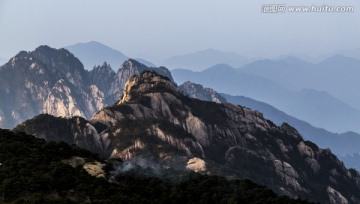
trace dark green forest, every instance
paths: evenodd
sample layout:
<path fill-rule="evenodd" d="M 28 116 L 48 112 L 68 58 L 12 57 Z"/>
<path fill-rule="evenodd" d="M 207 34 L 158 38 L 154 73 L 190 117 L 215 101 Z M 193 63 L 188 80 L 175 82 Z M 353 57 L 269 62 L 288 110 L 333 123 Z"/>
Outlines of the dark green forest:
<path fill-rule="evenodd" d="M 83 169 L 81 165 L 74 168 L 70 165 L 64 163 L 63 160 L 76 156 L 86 158 L 86 162 L 97 161 L 108 164 L 103 168 L 108 175 L 122 161 L 105 161 L 90 152 L 62 142 L 50 142 L 27 135 L 23 133 L 0 129 L 0 203 L 256 203 L 308 203 L 302 200 L 295 200 L 282 196 L 278 196 L 264 186 L 257 185 L 249 180 L 230 180 L 217 176 L 207 176 L 189 172 L 185 173 L 172 172 L 182 174 L 171 179 L 171 170 L 167 170 L 166 179 L 148 174 L 141 176 L 143 171 L 133 172 L 136 170 L 117 175 L 113 182 L 109 182 L 109 178 L 97 178 L 90 175 Z"/>

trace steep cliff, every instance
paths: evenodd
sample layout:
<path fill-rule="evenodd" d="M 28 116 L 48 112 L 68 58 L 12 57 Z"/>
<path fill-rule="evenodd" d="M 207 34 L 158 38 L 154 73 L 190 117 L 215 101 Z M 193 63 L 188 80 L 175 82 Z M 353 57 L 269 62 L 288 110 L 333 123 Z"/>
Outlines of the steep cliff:
<path fill-rule="evenodd" d="M 29 118 L 41 113 L 49 113 L 59 116 L 68 117 L 77 116 L 89 117 L 97 111 L 99 107 L 104 107 L 103 99 L 96 97 L 104 94 L 96 87 L 91 87 L 87 85 L 87 73 L 84 69 L 80 61 L 65 49 L 56 50 L 46 46 L 41 46 L 32 52 L 27 52 L 23 51 L 14 57 L 0 69 L 0 95 L 2 99 L 0 102 L 0 107 L 2 114 L 2 120 L 0 127 L 11 127 Z"/>

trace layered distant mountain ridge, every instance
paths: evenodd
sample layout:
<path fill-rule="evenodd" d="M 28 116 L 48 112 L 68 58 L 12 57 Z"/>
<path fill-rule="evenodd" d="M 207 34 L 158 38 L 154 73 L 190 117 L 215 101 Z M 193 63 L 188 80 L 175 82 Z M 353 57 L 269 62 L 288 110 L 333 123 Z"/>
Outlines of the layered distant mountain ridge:
<path fill-rule="evenodd" d="M 150 68 L 132 59 L 125 61 L 116 74 L 107 63 L 95 67 L 90 71 L 85 70 L 81 62 L 71 53 L 65 49 L 54 49 L 47 46 L 41 46 L 31 52 L 22 51 L 10 60 L 0 68 L 0 96 L 2 99 L 0 102 L 0 127 L 5 128 L 10 128 L 25 120 L 41 113 L 46 113 L 64 117 L 81 116 L 86 118 L 90 117 L 106 105 L 110 105 L 120 98 L 125 83 L 130 76 L 139 73 L 145 69 L 154 70 L 161 74 L 171 78 L 170 72 L 165 68 Z"/>
<path fill-rule="evenodd" d="M 182 170 L 188 169 L 194 171 L 225 176 L 232 178 L 247 178 L 267 186 L 279 194 L 308 199 L 324 203 L 356 203 L 360 202 L 359 174 L 353 170 L 347 170 L 339 160 L 328 150 L 321 149 L 311 142 L 303 140 L 296 130 L 287 124 L 277 126 L 264 118 L 261 113 L 244 107 L 226 103 L 207 102 L 189 98 L 170 80 L 153 72 L 146 71 L 138 75 L 132 76 L 126 84 L 122 98 L 112 106 L 103 109 L 93 116 L 89 121 L 79 117 L 68 119 L 58 118 L 47 115 L 40 115 L 18 126 L 15 130 L 22 131 L 45 139 L 66 141 L 97 153 L 107 158 L 118 158 L 135 162 L 145 166 L 157 165 L 161 167 Z"/>
<path fill-rule="evenodd" d="M 250 60 L 246 58 L 235 53 L 219 51 L 214 49 L 207 49 L 196 52 L 184 55 L 174 56 L 167 59 L 164 62 L 165 65 L 174 69 L 180 69 L 178 68 L 189 69 L 199 71 L 203 70 L 207 68 L 221 63 L 225 63 L 235 67 L 239 67 L 246 64 L 250 62 Z"/>
<path fill-rule="evenodd" d="M 269 78 L 266 77 L 264 72 L 262 76 L 252 72 L 248 73 L 242 70 L 238 70 L 226 64 L 220 64 L 200 72 L 195 72 L 188 70 L 173 70 L 172 73 L 175 81 L 180 84 L 186 81 L 191 81 L 215 89 L 220 92 L 240 96 L 244 96 L 267 103 L 284 112 L 301 120 L 306 121 L 315 126 L 339 133 L 350 131 L 360 132 L 360 111 L 326 92 L 313 89 L 292 90 L 290 85 L 285 87 Z M 302 80 L 301 70 L 298 74 L 293 74 L 291 64 L 282 68 L 287 71 L 288 75 L 294 76 L 290 79 L 294 84 Z M 267 68 L 268 61 L 264 60 L 262 67 L 268 73 L 273 72 L 270 66 Z M 274 76 L 282 79 L 281 75 L 277 77 L 276 70 Z M 352 79 L 347 85 L 355 83 Z M 292 63 L 299 63 L 295 60 L 292 60 Z M 285 75 L 283 80 L 288 80 Z M 350 91 L 343 92 L 351 93 Z M 346 80 L 345 77 L 342 81 Z"/>
<path fill-rule="evenodd" d="M 360 60 L 355 58 L 347 57 L 338 54 L 325 59 L 318 63 L 309 63 L 294 57 L 289 57 L 279 60 L 262 60 L 254 62 L 237 69 L 238 72 L 243 73 L 251 74 L 269 79 L 283 86 L 294 90 L 309 89 L 314 89 L 327 92 L 355 108 L 360 109 L 360 94 L 350 91 L 355 87 L 359 87 L 360 83 L 358 77 L 360 74 Z"/>

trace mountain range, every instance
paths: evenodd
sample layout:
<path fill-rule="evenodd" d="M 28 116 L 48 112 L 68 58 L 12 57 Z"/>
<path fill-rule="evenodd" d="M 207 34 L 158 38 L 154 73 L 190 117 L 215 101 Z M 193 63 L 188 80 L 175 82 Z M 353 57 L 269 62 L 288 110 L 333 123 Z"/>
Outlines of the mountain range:
<path fill-rule="evenodd" d="M 21 51 L 7 63 L 0 67 L 0 95 L 2 99 L 0 102 L 0 127 L 5 128 L 11 128 L 25 120 L 41 113 L 48 113 L 57 116 L 67 117 L 78 116 L 89 118 L 103 107 L 114 103 L 120 98 L 125 84 L 127 80 L 131 75 L 136 74 L 146 69 L 156 71 L 171 78 L 170 72 L 165 67 L 155 68 L 150 68 L 132 59 L 125 61 L 116 73 L 111 68 L 106 62 L 101 66 L 96 66 L 90 71 L 85 70 L 81 62 L 71 53 L 65 49 L 54 49 L 47 46 L 41 46 L 31 52 Z"/>
<path fill-rule="evenodd" d="M 31 52 L 21 52 L 12 59 L 0 69 L 1 82 L 4 88 L 0 92 L 4 98 L 1 102 L 0 110 L 1 116 L 0 120 L 2 128 L 10 128 L 29 118 L 42 113 L 48 113 L 57 116 L 67 117 L 78 116 L 89 118 L 104 107 L 115 103 L 121 96 L 126 82 L 130 76 L 140 73 L 145 70 L 154 70 L 172 79 L 171 73 L 165 67 L 151 68 L 131 59 L 124 62 L 116 74 L 112 69 L 109 64 L 105 63 L 94 67 L 91 71 L 85 71 L 79 60 L 65 49 L 57 50 L 46 46 L 42 46 Z M 264 113 L 266 118 L 270 119 L 279 125 L 286 122 L 296 127 L 305 138 L 315 142 L 322 147 L 330 147 L 337 155 L 344 155 L 357 153 L 357 143 L 350 143 L 359 137 L 356 133 L 335 134 L 319 128 L 314 127 L 308 123 L 297 119 L 267 104 L 243 97 L 232 97 L 228 95 L 221 96 L 211 89 L 204 88 L 200 85 L 189 82 L 186 82 L 179 87 L 189 96 L 204 100 L 221 103 L 227 100 L 235 104 L 240 104 Z M 221 69 L 215 68 L 206 71 L 225 75 L 234 70 L 230 67 L 219 65 Z M 269 81 L 266 86 L 276 90 L 276 84 Z M 248 79 L 254 81 L 258 80 L 256 76 Z M 331 141 L 325 138 L 332 138 Z"/>
<path fill-rule="evenodd" d="M 0 103 L 0 127 L 11 128 L 25 120 L 39 114 L 44 113 L 65 117 L 80 116 L 88 119 L 105 106 L 114 104 L 121 96 L 126 82 L 130 76 L 140 73 L 145 70 L 154 70 L 172 79 L 171 73 L 165 67 L 151 68 L 131 59 L 124 62 L 117 73 L 112 70 L 109 64 L 105 63 L 94 67 L 91 71 L 84 70 L 80 61 L 73 55 L 64 49 L 57 50 L 46 46 L 41 46 L 32 52 L 21 52 L 13 58 L 0 69 L 1 84 L 4 88 L 0 92 L 4 99 Z M 323 129 L 314 127 L 308 123 L 297 119 L 267 104 L 244 97 L 232 97 L 228 95 L 222 96 L 215 91 L 190 82 L 186 82 L 178 87 L 191 97 L 220 103 L 226 101 L 246 106 L 264 113 L 265 117 L 280 125 L 284 122 L 291 124 L 307 139 L 316 143 L 325 148 L 330 148 L 338 155 L 351 155 L 358 152 L 357 142 L 352 142 L 358 140 L 358 134 L 349 132 L 341 134 L 332 133 Z M 224 72 L 215 68 L 206 72 L 214 72 L 219 71 L 218 76 L 223 73 L 225 78 L 228 71 L 233 71 L 232 67 L 220 66 Z M 350 167 L 358 167 L 353 163 L 345 163 Z M 255 81 L 258 77 L 246 78 Z M 265 87 L 272 87 L 268 84 L 275 84 L 270 81 Z M 276 83 L 272 89 L 276 89 Z M 193 76 L 189 76 L 190 81 Z"/>
<path fill-rule="evenodd" d="M 20 131 L 50 140 L 64 141 L 95 152 L 106 158 L 117 158 L 127 161 L 132 161 L 144 167 L 158 166 L 180 170 L 188 169 L 193 171 L 224 176 L 231 178 L 250 179 L 260 184 L 265 185 L 280 195 L 285 195 L 295 198 L 301 198 L 324 203 L 356 203 L 360 202 L 359 174 L 354 170 L 349 170 L 327 149 L 320 149 L 314 143 L 304 140 L 296 130 L 287 124 L 278 126 L 263 117 L 261 113 L 244 107 L 226 103 L 209 102 L 191 98 L 184 94 L 169 78 L 159 75 L 152 71 L 146 71 L 130 77 L 124 88 L 124 93 L 121 99 L 113 105 L 102 109 L 88 121 L 80 117 L 74 117 L 69 119 L 59 118 L 48 115 L 40 115 L 23 123 L 15 128 L 16 133 Z"/>
<path fill-rule="evenodd" d="M 298 91 L 286 88 L 275 82 L 262 76 L 257 76 L 256 74 L 246 73 L 233 68 L 228 65 L 220 64 L 199 72 L 195 72 L 188 70 L 173 70 L 172 73 L 175 81 L 180 84 L 186 81 L 191 81 L 215 89 L 220 92 L 229 94 L 246 96 L 271 105 L 297 118 L 308 122 L 316 127 L 324 128 L 333 132 L 344 132 L 351 131 L 360 132 L 360 128 L 358 124 L 360 123 L 360 111 L 355 108 L 336 98 L 324 91 L 319 91 L 312 89 L 302 89 Z"/>
<path fill-rule="evenodd" d="M 354 87 L 360 86 L 360 83 L 357 77 L 360 73 L 360 60 L 353 58 L 340 55 L 335 55 L 315 64 L 306 62 L 294 57 L 288 57 L 277 61 L 271 60 L 263 60 L 250 63 L 238 69 L 238 72 L 250 74 L 263 77 L 264 78 L 269 79 L 283 86 L 293 90 L 310 89 L 325 91 L 337 98 L 358 109 L 360 109 L 360 94 L 349 91 Z"/>
<path fill-rule="evenodd" d="M 101 43 L 95 41 L 91 41 L 86 43 L 79 43 L 72 45 L 64 47 L 75 55 L 83 63 L 85 70 L 92 70 L 96 66 L 101 64 L 106 61 L 109 66 L 115 70 L 119 68 L 121 64 L 129 58 L 129 57 L 125 55 L 121 52 Z M 150 67 L 155 67 L 154 64 L 146 60 L 139 58 L 135 58 L 135 60 Z"/>
<path fill-rule="evenodd" d="M 341 161 L 328 149 L 322 149 L 313 143 L 304 139 L 288 122 L 297 126 L 306 139 L 312 137 L 322 142 L 321 146 L 331 139 L 330 144 L 345 142 L 341 137 L 358 138 L 358 134 L 350 132 L 338 135 L 313 127 L 309 124 L 292 117 L 267 104 L 243 97 L 232 97 L 190 82 L 186 82 L 179 86 L 175 84 L 171 74 L 165 67 L 152 68 L 132 59 L 126 59 L 116 73 L 106 61 L 101 65 L 95 65 L 91 71 L 85 70 L 80 60 L 66 49 L 54 49 L 47 46 L 41 46 L 30 52 L 21 51 L 0 68 L 0 95 L 4 100 L 0 100 L 0 127 L 11 128 L 18 124 L 12 132 L 23 132 L 51 141 L 63 141 L 91 151 L 106 159 L 118 159 L 131 162 L 144 168 L 173 169 L 177 171 L 194 171 L 204 174 L 224 176 L 230 179 L 250 179 L 257 183 L 268 187 L 278 194 L 323 203 L 360 203 L 359 173 L 352 169 L 347 169 Z M 227 82 L 220 85 L 225 87 L 241 78 L 243 84 L 234 84 L 233 89 L 242 89 L 242 85 L 250 86 L 254 91 L 265 87 L 264 95 L 269 88 L 274 88 L 274 93 L 292 92 L 271 80 L 250 74 L 244 74 L 226 65 L 219 65 L 202 72 L 192 72 L 194 78 L 208 74 L 210 80 L 216 81 L 218 77 Z M 257 88 L 252 80 L 260 80 L 264 81 Z M 243 105 L 252 107 L 269 115 L 264 117 L 262 113 L 248 108 Z M 343 151 L 341 144 L 336 151 Z"/>
<path fill-rule="evenodd" d="M 325 54 L 326 58 L 329 57 L 336 55 L 342 55 L 348 57 L 355 58 L 360 60 L 360 48 L 355 48 L 357 49 L 348 49 L 338 50 L 330 53 L 326 55 Z"/>
<path fill-rule="evenodd" d="M 171 66 L 171 59 L 175 59 L 174 63 L 189 63 L 180 67 L 194 68 L 198 66 L 197 63 L 206 62 L 203 68 L 221 62 L 225 62 L 236 66 L 247 64 L 236 70 L 241 74 L 253 81 L 252 86 L 256 83 L 263 84 L 264 79 L 270 79 L 263 85 L 269 88 L 264 91 L 257 85 L 252 89 L 248 90 L 244 89 L 239 92 L 234 91 L 228 92 L 228 88 L 219 91 L 236 95 L 244 95 L 272 105 L 281 110 L 302 120 L 309 122 L 318 127 L 327 129 L 339 133 L 349 131 L 359 132 L 357 125 L 359 121 L 359 108 L 360 95 L 345 91 L 357 86 L 355 76 L 356 71 L 360 64 L 358 60 L 340 55 L 336 55 L 328 58 L 319 63 L 309 63 L 298 58 L 289 56 L 285 56 L 275 60 L 260 60 L 250 63 L 250 61 L 236 54 L 207 49 L 199 52 L 172 58 L 166 61 Z M 118 60 L 117 64 L 126 58 L 122 53 L 97 42 L 94 41 L 87 43 L 78 44 L 68 47 L 76 52 L 76 56 L 88 56 L 81 58 L 81 61 L 97 60 L 98 64 L 112 56 Z M 103 56 L 101 60 L 98 55 L 90 56 L 89 53 L 97 53 L 92 50 L 99 50 L 103 53 L 112 53 Z M 155 67 L 155 65 L 147 61 L 136 57 L 136 60 L 150 67 Z M 192 80 L 185 74 L 184 80 L 179 81 L 182 83 L 186 80 L 197 82 L 196 80 Z M 290 98 L 290 101 L 278 100 L 284 98 Z M 340 121 L 350 122 L 345 124 L 336 123 Z M 177 78 L 177 69 L 173 75 Z M 268 90 L 273 91 L 267 96 Z M 242 61 L 242 63 L 235 63 L 235 61 Z M 338 120 L 333 119 L 335 114 Z M 217 86 L 211 86 L 218 90 Z M 222 72 L 224 68 L 217 71 Z M 254 78 L 254 75 L 261 78 Z M 251 74 L 251 76 L 243 74 Z M 209 84 L 203 84 L 209 86 Z"/>
<path fill-rule="evenodd" d="M 167 59 L 163 62 L 166 66 L 172 69 L 180 69 L 178 68 L 189 69 L 195 71 L 200 71 L 217 64 L 225 63 L 235 67 L 239 67 L 245 64 L 250 62 L 250 60 L 235 53 L 229 52 L 225 52 L 212 49 L 207 49 L 196 52 L 184 55 L 174 56 Z"/>

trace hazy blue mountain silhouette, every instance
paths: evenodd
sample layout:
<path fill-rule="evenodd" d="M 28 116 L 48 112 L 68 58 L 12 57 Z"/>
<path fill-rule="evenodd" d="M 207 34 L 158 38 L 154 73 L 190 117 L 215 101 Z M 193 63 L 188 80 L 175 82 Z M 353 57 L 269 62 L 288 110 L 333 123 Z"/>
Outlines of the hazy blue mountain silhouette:
<path fill-rule="evenodd" d="M 345 132 L 350 131 L 360 132 L 360 111 L 354 108 L 323 91 L 319 91 L 311 89 L 306 89 L 295 91 L 288 89 L 269 79 L 252 74 L 241 72 L 225 64 L 221 64 L 212 67 L 201 72 L 195 72 L 187 70 L 173 70 L 172 73 L 176 82 L 180 84 L 186 81 L 191 81 L 214 89 L 220 92 L 227 93 L 233 95 L 241 95 L 265 102 L 297 118 L 308 122 L 317 127 L 324 128 L 333 132 Z"/>
<path fill-rule="evenodd" d="M 344 162 L 345 165 L 349 167 L 347 168 L 354 168 L 358 170 L 359 172 L 360 170 L 360 153 L 356 153 L 354 154 L 342 156 L 339 156 L 339 159 Z M 349 165 L 347 164 L 351 164 L 351 166 Z"/>
<path fill-rule="evenodd" d="M 339 99 L 360 110 L 360 93 L 351 91 L 355 87 L 360 87 L 360 82 L 359 78 L 360 74 L 360 60 L 353 58 L 340 55 L 335 55 L 328 58 L 317 64 L 313 64 L 291 57 L 282 59 L 277 61 L 273 60 L 267 60 L 257 61 L 246 65 L 237 70 L 238 72 L 256 75 L 269 79 L 293 90 L 310 89 L 322 90 L 327 92 Z"/>
<path fill-rule="evenodd" d="M 80 43 L 64 47 L 78 57 L 80 61 L 84 64 L 85 69 L 90 70 L 96 65 L 100 65 L 105 61 L 109 64 L 110 64 L 112 68 L 116 70 L 124 61 L 128 59 L 129 58 L 119 51 L 118 51 L 100 43 L 95 41 L 91 41 L 91 42 L 84 43 Z"/>
<path fill-rule="evenodd" d="M 168 67 L 172 69 L 184 68 L 193 70 L 195 71 L 199 71 L 218 64 L 225 63 L 235 67 L 241 66 L 249 62 L 250 60 L 235 53 L 229 52 L 225 52 L 212 49 L 202 50 L 197 52 L 184 55 L 175 56 L 165 60 L 164 64 Z"/>
<path fill-rule="evenodd" d="M 343 56 L 355 58 L 360 60 L 360 48 L 356 48 L 358 49 L 351 49 L 337 50 L 328 54 L 324 55 L 325 56 L 324 59 L 330 57 L 334 55 L 343 55 Z"/>
<path fill-rule="evenodd" d="M 289 56 L 286 57 L 279 60 L 271 60 L 267 59 L 261 60 L 256 61 L 243 66 L 237 71 L 240 73 L 252 74 L 258 76 L 264 77 L 274 81 L 290 89 L 295 90 L 300 89 L 301 86 L 297 86 L 297 83 L 308 83 L 307 81 L 303 82 L 296 82 L 301 79 L 304 79 L 308 71 L 313 68 L 314 64 L 309 63 L 299 58 Z M 295 77 L 298 77 L 297 81 L 293 81 Z M 288 75 L 292 75 L 294 77 L 288 77 Z"/>

